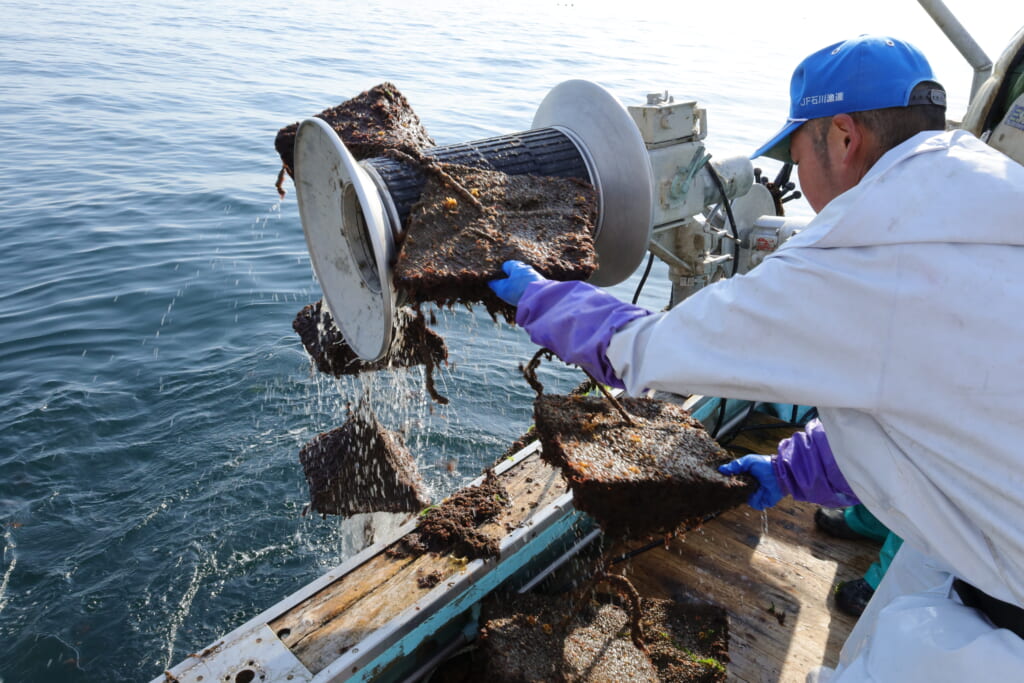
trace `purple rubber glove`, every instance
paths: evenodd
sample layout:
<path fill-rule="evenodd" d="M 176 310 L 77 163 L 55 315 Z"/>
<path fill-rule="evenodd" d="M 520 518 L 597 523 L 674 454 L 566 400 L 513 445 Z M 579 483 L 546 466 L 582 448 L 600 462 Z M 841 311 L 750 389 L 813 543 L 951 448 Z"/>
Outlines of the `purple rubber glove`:
<path fill-rule="evenodd" d="M 606 351 L 613 334 L 634 319 L 652 314 L 648 310 L 622 302 L 615 297 L 589 284 L 577 281 L 563 282 L 544 280 L 527 284 L 519 303 L 515 322 L 528 332 L 533 342 L 550 350 L 567 363 L 579 365 L 600 383 L 619 388 L 625 388 L 607 358 Z"/>
<path fill-rule="evenodd" d="M 798 500 L 812 502 L 828 507 L 844 507 L 857 504 L 859 500 L 837 465 L 820 420 L 814 419 L 807 423 L 804 431 L 795 433 L 792 437 L 784 440 L 778 445 L 778 455 L 774 461 L 775 473 L 783 490 Z"/>
<path fill-rule="evenodd" d="M 743 473 L 748 473 L 756 478 L 761 486 L 748 498 L 748 505 L 757 510 L 763 510 L 777 504 L 785 495 L 773 467 L 773 456 L 749 454 L 720 466 L 717 471 L 726 475 L 735 475 Z"/>
<path fill-rule="evenodd" d="M 508 277 L 501 279 L 491 280 L 488 284 L 498 297 L 510 305 L 517 306 L 526 286 L 534 282 L 542 282 L 546 279 L 530 266 L 520 261 L 511 260 L 504 263 L 502 268 Z"/>

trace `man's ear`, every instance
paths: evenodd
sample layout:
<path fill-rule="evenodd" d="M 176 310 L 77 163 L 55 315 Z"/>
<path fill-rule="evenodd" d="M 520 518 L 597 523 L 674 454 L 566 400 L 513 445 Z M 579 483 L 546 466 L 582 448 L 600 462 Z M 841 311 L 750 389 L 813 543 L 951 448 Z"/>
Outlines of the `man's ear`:
<path fill-rule="evenodd" d="M 876 159 L 873 155 L 873 139 L 868 130 L 847 114 L 839 114 L 832 117 L 828 138 L 828 144 L 833 163 L 845 180 L 854 186 L 867 172 Z"/>
<path fill-rule="evenodd" d="M 849 114 L 839 114 L 832 117 L 829 135 L 829 143 L 833 150 L 835 160 L 841 164 L 846 165 L 858 154 L 863 144 L 863 130 Z"/>

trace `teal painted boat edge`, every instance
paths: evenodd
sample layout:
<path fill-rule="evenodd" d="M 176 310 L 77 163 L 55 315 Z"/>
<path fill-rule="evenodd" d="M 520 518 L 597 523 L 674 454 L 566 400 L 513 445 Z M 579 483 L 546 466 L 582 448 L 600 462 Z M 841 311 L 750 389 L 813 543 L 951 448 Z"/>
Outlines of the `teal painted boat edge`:
<path fill-rule="evenodd" d="M 575 523 L 582 514 L 578 512 L 571 516 L 563 518 L 536 537 L 501 565 L 507 571 L 499 573 L 494 571 L 483 580 L 475 582 L 461 595 L 456 599 L 446 611 L 435 615 L 395 646 L 397 657 L 404 657 L 406 651 L 412 651 L 425 639 L 444 626 L 448 614 L 456 613 L 453 618 L 472 610 L 478 611 L 480 601 L 522 568 L 533 558 L 556 543 L 567 534 L 571 533 Z M 370 678 L 362 677 L 358 679 L 362 681 L 379 680 L 376 676 L 374 663 L 363 672 L 373 674 Z M 387 651 L 381 658 L 386 662 L 390 655 Z M 476 621 L 478 615 L 474 615 L 472 621 Z"/>

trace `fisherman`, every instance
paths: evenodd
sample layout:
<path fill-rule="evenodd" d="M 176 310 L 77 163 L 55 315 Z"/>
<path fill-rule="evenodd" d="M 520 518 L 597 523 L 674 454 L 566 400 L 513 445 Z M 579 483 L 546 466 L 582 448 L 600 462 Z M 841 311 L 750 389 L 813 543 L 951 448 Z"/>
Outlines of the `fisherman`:
<path fill-rule="evenodd" d="M 789 457 L 746 456 L 726 466 L 729 472 L 750 471 L 762 484 L 754 496 L 771 505 L 786 494 L 812 499 L 819 492 L 848 504 L 861 502 L 905 541 L 843 649 L 840 662 L 828 681 L 1020 680 L 1024 671 L 1024 520 L 1024 317 L 1021 302 L 1024 291 L 1024 168 L 964 131 L 945 131 L 945 96 L 923 54 L 907 43 L 887 37 L 863 36 L 814 52 L 797 67 L 791 82 L 791 113 L 786 125 L 756 153 L 796 163 L 801 189 L 818 216 L 750 273 L 710 284 L 666 312 L 654 313 L 625 303 L 586 283 L 548 281 L 519 261 L 505 264 L 507 278 L 491 282 L 496 294 L 517 307 L 517 321 L 534 341 L 607 383 L 637 394 L 650 389 L 816 406 L 832 449 L 821 448 L 812 428 L 807 445 Z"/>

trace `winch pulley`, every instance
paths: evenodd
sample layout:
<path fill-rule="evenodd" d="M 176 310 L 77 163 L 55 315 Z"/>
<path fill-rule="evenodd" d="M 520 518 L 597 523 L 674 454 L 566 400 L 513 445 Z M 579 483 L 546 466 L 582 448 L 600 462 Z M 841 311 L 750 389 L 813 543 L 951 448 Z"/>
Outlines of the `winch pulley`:
<path fill-rule="evenodd" d="M 363 360 L 374 361 L 385 355 L 393 337 L 393 315 L 398 304 L 392 271 L 411 209 L 419 198 L 432 164 L 479 166 L 505 173 L 577 178 L 589 181 L 597 191 L 598 213 L 594 235 L 598 266 L 588 281 L 604 287 L 624 281 L 641 264 L 648 249 L 669 265 L 675 303 L 712 280 L 742 272 L 756 261 L 742 255 L 758 217 L 777 213 L 771 194 L 756 178 L 747 157 L 714 158 L 703 148 L 707 127 L 706 112 L 694 102 L 676 100 L 666 92 L 649 94 L 645 105 L 625 108 L 603 88 L 589 81 L 571 80 L 554 87 L 538 107 L 531 130 L 470 142 L 427 148 L 411 158 L 394 154 L 357 162 L 331 127 L 319 118 L 302 121 L 295 137 L 294 166 L 298 203 L 311 260 L 332 317 L 351 349 Z M 727 225 L 719 210 L 704 217 L 709 208 L 730 201 L 734 220 Z"/>

